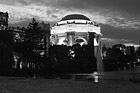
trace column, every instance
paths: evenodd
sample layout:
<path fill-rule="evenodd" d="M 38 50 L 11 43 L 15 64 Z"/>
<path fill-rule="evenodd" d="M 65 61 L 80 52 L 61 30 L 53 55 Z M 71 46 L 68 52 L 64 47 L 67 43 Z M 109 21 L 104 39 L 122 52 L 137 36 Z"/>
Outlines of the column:
<path fill-rule="evenodd" d="M 101 36 L 95 33 L 91 32 L 89 32 L 89 40 L 88 44 L 91 45 L 91 46 L 93 50 L 90 51 L 93 51 L 94 55 L 94 56 L 97 60 L 97 72 L 99 73 L 103 72 L 103 67 L 102 56 L 101 58 L 102 54 L 102 53 L 101 49 L 102 51 L 101 43 Z"/>
<path fill-rule="evenodd" d="M 67 32 L 67 36 L 68 46 L 72 46 L 75 42 L 75 32 Z"/>
<path fill-rule="evenodd" d="M 104 69 L 103 68 L 102 55 L 102 49 L 101 40 L 101 36 L 99 35 L 97 39 L 98 39 L 98 44 L 99 44 L 97 48 L 97 69 L 98 73 L 102 73 Z"/>

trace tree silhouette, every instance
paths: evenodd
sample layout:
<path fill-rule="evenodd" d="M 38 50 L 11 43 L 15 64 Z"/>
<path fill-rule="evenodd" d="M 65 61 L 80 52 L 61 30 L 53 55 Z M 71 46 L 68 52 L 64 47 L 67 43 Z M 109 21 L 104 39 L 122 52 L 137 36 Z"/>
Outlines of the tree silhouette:
<path fill-rule="evenodd" d="M 137 58 L 140 58 L 140 45 L 136 51 Z"/>
<path fill-rule="evenodd" d="M 24 53 L 25 56 L 28 61 L 29 62 L 34 63 L 35 67 L 34 66 L 34 70 L 38 69 L 38 68 L 40 64 L 42 59 L 41 58 L 41 54 L 39 54 L 43 52 L 44 45 L 43 41 L 44 39 L 43 37 L 45 33 L 42 29 L 41 31 L 41 28 L 37 25 L 39 25 L 39 21 L 38 23 L 33 17 L 33 19 L 31 23 L 30 22 L 26 30 L 25 31 L 24 42 L 23 44 L 24 48 L 23 48 L 25 52 Z"/>
<path fill-rule="evenodd" d="M 134 46 L 130 46 L 130 54 L 129 58 L 131 65 L 131 67 L 134 67 L 136 60 L 136 54 Z"/>
<path fill-rule="evenodd" d="M 108 48 L 106 54 L 106 55 L 103 59 L 103 60 L 105 67 L 106 70 L 109 71 L 121 69 L 124 69 L 136 67 L 138 64 L 137 60 L 138 56 L 138 49 L 136 52 L 134 46 L 126 46 L 122 44 L 115 44 L 117 45 L 113 45 L 112 48 Z"/>
<path fill-rule="evenodd" d="M 18 66 L 21 62 L 22 61 L 25 65 L 29 64 L 28 68 L 26 67 L 28 69 L 32 72 L 32 71 L 37 72 L 37 69 L 40 69 L 41 64 L 42 64 L 41 62 L 45 60 L 43 59 L 41 54 L 44 50 L 44 38 L 45 34 L 46 34 L 44 30 L 42 30 L 39 26 L 39 22 L 38 22 L 33 18 L 32 22 L 30 22 L 26 30 L 26 28 L 19 28 L 17 29 L 21 30 L 22 34 L 21 35 L 22 38 L 19 38 L 23 40 L 17 40 L 21 42 L 15 42 L 14 48 L 15 50 L 16 53 L 17 51 L 20 60 L 18 62 Z"/>
<path fill-rule="evenodd" d="M 137 65 L 140 66 L 140 45 L 136 51 L 137 63 L 138 61 Z"/>
<path fill-rule="evenodd" d="M 13 62 L 13 39 L 12 34 L 7 31 L 2 31 L 4 30 L 0 31 L 0 74 L 8 75 L 11 74 Z"/>

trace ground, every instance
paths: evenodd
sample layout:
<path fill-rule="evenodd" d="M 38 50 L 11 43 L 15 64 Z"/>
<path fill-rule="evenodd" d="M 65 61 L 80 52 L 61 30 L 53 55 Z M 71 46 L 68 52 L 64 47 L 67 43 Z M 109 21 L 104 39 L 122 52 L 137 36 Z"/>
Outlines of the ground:
<path fill-rule="evenodd" d="M 134 76 L 129 74 L 132 74 L 127 72 L 131 72 L 129 71 L 124 73 L 122 70 L 120 74 L 120 72 L 113 72 L 104 74 L 104 75 L 102 79 L 103 80 L 99 80 L 99 83 L 94 83 L 94 80 L 78 79 L 79 80 L 69 79 L 52 79 L 38 78 L 34 78 L 16 77 L 10 77 L 0 76 L 0 93 L 140 93 L 140 83 L 138 82 L 134 83 L 129 81 L 129 79 Z M 106 75 L 107 74 L 109 75 Z"/>
<path fill-rule="evenodd" d="M 128 80 L 110 80 L 102 81 L 97 84 L 92 81 L 85 80 L 81 80 L 63 79 L 58 80 L 56 79 L 48 79 L 30 78 L 6 77 L 0 77 L 0 93 L 140 93 L 140 83 L 133 83 Z"/>

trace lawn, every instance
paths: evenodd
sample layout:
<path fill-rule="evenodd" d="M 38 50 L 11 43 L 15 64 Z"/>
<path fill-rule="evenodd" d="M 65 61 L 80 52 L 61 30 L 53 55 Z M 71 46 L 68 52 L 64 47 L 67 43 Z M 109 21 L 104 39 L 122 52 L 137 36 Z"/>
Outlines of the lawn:
<path fill-rule="evenodd" d="M 32 78 L 28 78 L 10 77 L 0 77 L 0 93 L 140 93 L 140 83 L 133 83 L 128 80 L 119 80 L 121 79 L 115 80 L 111 80 L 101 81 L 97 84 L 92 81 L 85 80 L 81 80 L 63 79 L 58 80 L 56 79 L 50 79 Z"/>
<path fill-rule="evenodd" d="M 134 83 L 129 81 L 130 77 L 131 79 L 130 71 L 124 71 L 126 72 L 120 71 L 122 72 L 109 72 L 112 74 L 106 73 L 109 75 L 104 75 L 102 80 L 99 81 L 99 83 L 94 83 L 94 80 L 78 79 L 79 80 L 69 79 L 52 79 L 38 78 L 34 78 L 16 77 L 12 77 L 0 76 L 0 93 L 140 93 L 140 83 Z M 120 74 L 121 76 L 118 75 Z"/>

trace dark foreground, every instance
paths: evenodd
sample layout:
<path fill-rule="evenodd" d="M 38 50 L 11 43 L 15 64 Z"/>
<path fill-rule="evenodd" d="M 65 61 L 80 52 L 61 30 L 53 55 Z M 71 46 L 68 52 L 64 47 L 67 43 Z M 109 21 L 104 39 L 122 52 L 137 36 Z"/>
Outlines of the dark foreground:
<path fill-rule="evenodd" d="M 64 79 L 48 79 L 36 78 L 32 78 L 14 77 L 7 77 L 1 76 L 0 79 L 0 93 L 140 93 L 140 83 L 135 83 L 131 82 L 127 79 L 110 79 L 102 80 L 97 84 L 92 81 L 94 80 L 82 80 Z"/>

